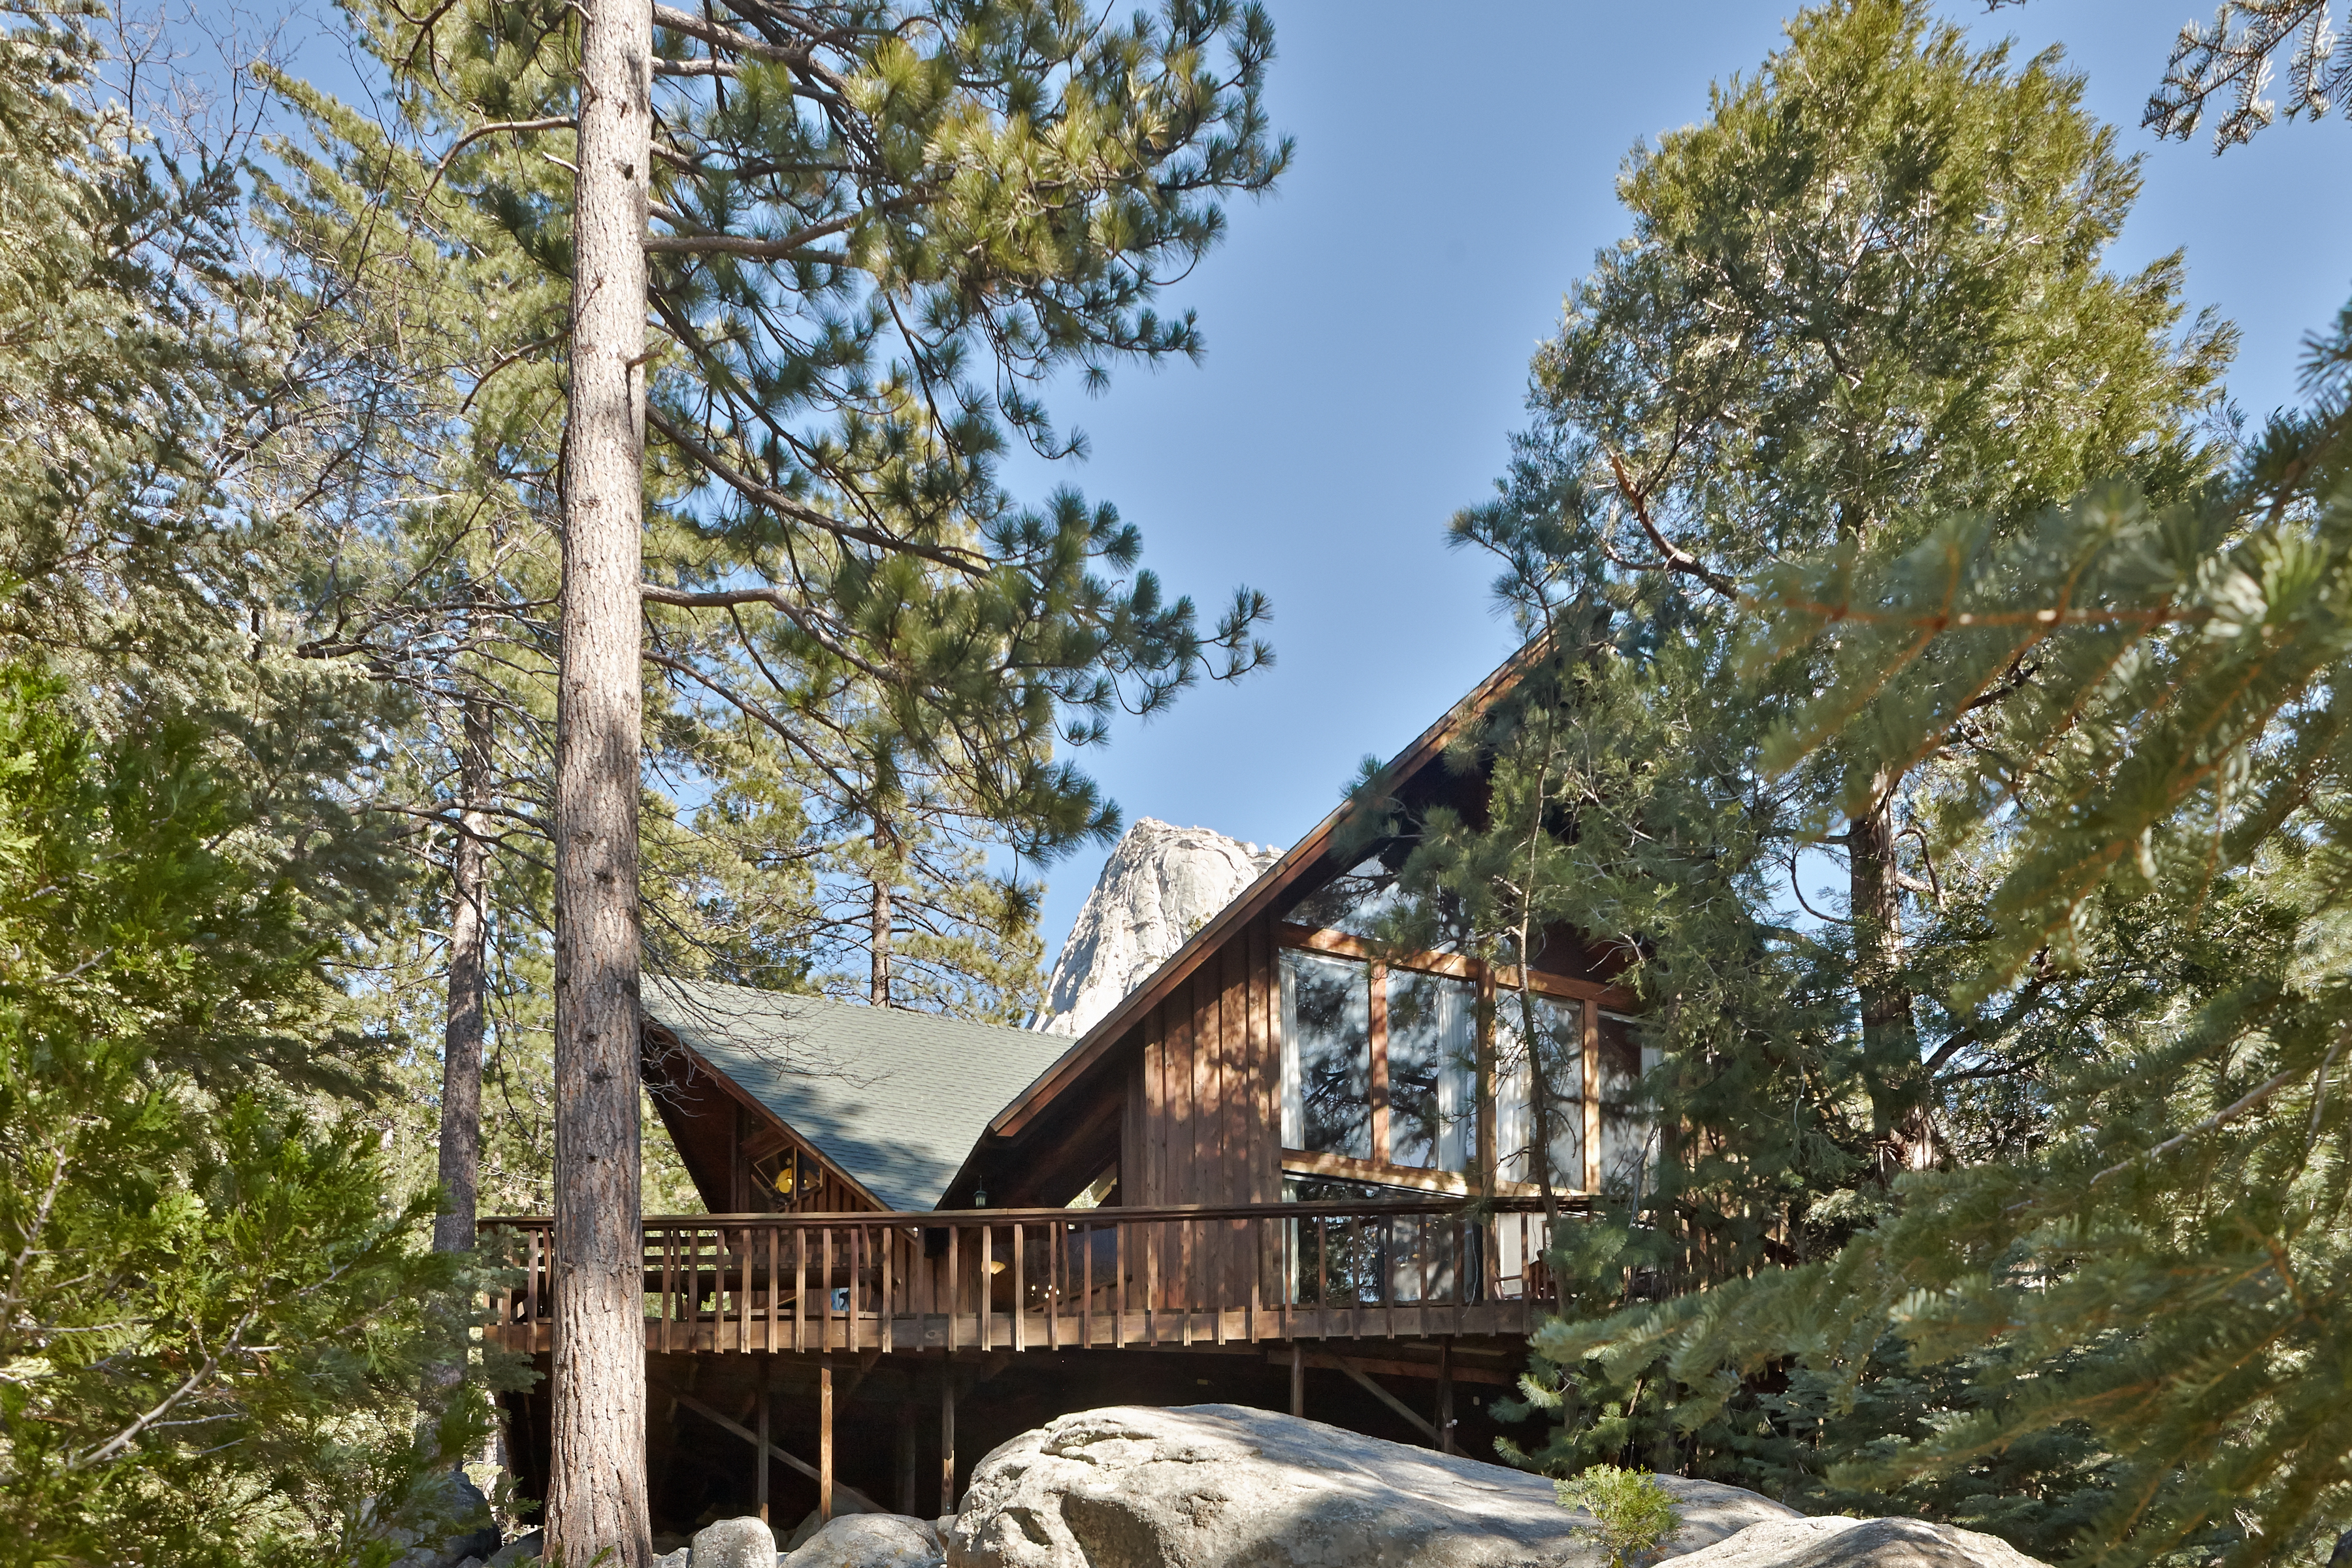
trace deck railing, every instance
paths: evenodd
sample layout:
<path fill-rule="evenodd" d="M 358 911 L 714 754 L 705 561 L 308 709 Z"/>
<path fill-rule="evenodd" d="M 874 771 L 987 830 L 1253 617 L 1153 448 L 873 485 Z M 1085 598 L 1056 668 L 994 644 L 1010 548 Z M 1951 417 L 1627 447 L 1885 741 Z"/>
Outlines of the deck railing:
<path fill-rule="evenodd" d="M 643 1272 L 649 1352 L 1015 1351 L 1526 1332 L 1550 1293 L 1542 1268 L 1544 1223 L 1533 1200 L 1507 1199 L 1470 1207 L 1455 1197 L 1422 1200 L 1152 1208 L 984 1210 L 910 1214 L 757 1215 L 656 1217 L 646 1221 Z M 488 1304 L 499 1342 L 525 1351 L 549 1349 L 560 1265 L 550 1219 L 514 1216 L 483 1221 L 485 1245 L 502 1250 L 514 1270 Z"/>

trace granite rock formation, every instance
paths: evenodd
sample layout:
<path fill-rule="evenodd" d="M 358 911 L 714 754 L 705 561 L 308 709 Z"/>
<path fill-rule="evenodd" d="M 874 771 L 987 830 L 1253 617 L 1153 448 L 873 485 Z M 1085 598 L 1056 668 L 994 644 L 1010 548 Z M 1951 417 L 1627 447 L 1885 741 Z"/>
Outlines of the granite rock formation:
<path fill-rule="evenodd" d="M 980 1461 L 947 1544 L 947 1568 L 1517 1568 L 1537 1564 L 1597 1568 L 1602 1556 L 1579 1529 L 1590 1517 L 1559 1506 L 1551 1481 L 1524 1472 L 1365 1436 L 1300 1418 L 1229 1405 L 1174 1408 L 1112 1407 L 1061 1417 L 1001 1447 Z M 1761 1521 L 1797 1519 L 1793 1510 L 1736 1487 L 1661 1476 L 1685 1515 L 1678 1551 L 1710 1545 Z"/>
<path fill-rule="evenodd" d="M 1114 848 L 1077 918 L 1047 981 L 1046 1010 L 1034 1027 L 1076 1038 L 1100 1019 L 1279 858 L 1279 850 L 1238 841 L 1202 827 L 1181 828 L 1150 817 L 1136 820 Z"/>

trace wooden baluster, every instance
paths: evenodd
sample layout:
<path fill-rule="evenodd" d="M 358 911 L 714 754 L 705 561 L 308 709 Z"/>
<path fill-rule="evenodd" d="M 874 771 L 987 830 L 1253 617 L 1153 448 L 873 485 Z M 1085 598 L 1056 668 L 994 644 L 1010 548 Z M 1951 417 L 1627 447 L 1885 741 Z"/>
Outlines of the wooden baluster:
<path fill-rule="evenodd" d="M 946 1302 L 947 1331 L 944 1348 L 950 1355 L 956 1347 L 956 1340 L 960 1262 L 961 1226 L 950 1226 L 948 1230 L 947 1265 L 946 1271 L 947 1290 Z"/>
<path fill-rule="evenodd" d="M 1381 1304 L 1383 1310 L 1386 1337 L 1396 1338 L 1394 1288 L 1397 1260 L 1393 1255 L 1398 1227 L 1397 1217 L 1384 1216 L 1377 1223 L 1377 1240 L 1374 1252 L 1381 1285 Z"/>
<path fill-rule="evenodd" d="M 898 1233 L 886 1226 L 879 1233 L 881 1241 L 880 1271 L 880 1304 L 878 1310 L 878 1343 L 885 1353 L 894 1350 L 893 1315 L 895 1304 L 893 1299 L 893 1264 Z"/>
<path fill-rule="evenodd" d="M 780 1267 L 779 1250 L 781 1242 L 781 1231 L 771 1222 L 765 1228 L 767 1268 L 767 1281 L 765 1325 L 763 1350 L 772 1355 L 777 1347 L 777 1321 L 779 1305 Z"/>
<path fill-rule="evenodd" d="M 1081 1263 L 1082 1289 L 1080 1302 L 1080 1343 L 1085 1348 L 1093 1348 L 1092 1307 L 1093 1302 L 1092 1241 L 1094 1227 L 1090 1222 L 1080 1227 L 1084 1250 Z"/>
<path fill-rule="evenodd" d="M 979 1310 L 978 1346 L 984 1352 L 992 1348 L 992 1226 L 983 1224 L 980 1228 L 979 1266 L 976 1278 Z"/>
<path fill-rule="evenodd" d="M 1348 1217 L 1346 1224 L 1351 1238 L 1349 1257 L 1356 1265 L 1349 1295 L 1349 1337 L 1354 1340 L 1362 1338 L 1364 1298 L 1362 1271 L 1365 1264 L 1364 1216 L 1360 1213 Z"/>
<path fill-rule="evenodd" d="M 794 1297 L 793 1328 L 793 1347 L 795 1352 L 805 1351 L 805 1310 L 806 1298 L 807 1232 L 804 1226 L 795 1226 L 794 1230 L 796 1257 L 794 1277 Z"/>
<path fill-rule="evenodd" d="M 849 1350 L 858 1350 L 858 1309 L 866 1299 L 858 1289 L 858 1275 L 866 1271 L 866 1228 L 861 1224 L 849 1226 Z"/>
<path fill-rule="evenodd" d="M 1328 1337 L 1331 1309 L 1328 1289 L 1328 1217 L 1318 1214 L 1315 1218 L 1315 1231 L 1317 1242 L 1317 1300 L 1322 1326 L 1322 1337 Z"/>
<path fill-rule="evenodd" d="M 1025 1226 L 1016 1219 L 1012 1227 L 1012 1258 L 1013 1284 L 1011 1298 L 1013 1307 L 1012 1322 L 1013 1347 L 1016 1352 L 1026 1351 L 1024 1239 Z"/>
<path fill-rule="evenodd" d="M 1281 1260 L 1280 1291 L 1281 1331 L 1285 1341 L 1292 1340 L 1294 1331 L 1293 1311 L 1297 1272 L 1294 1255 L 1297 1220 L 1278 1218 L 1276 1222 Z"/>
<path fill-rule="evenodd" d="M 828 1226 L 820 1230 L 819 1287 L 821 1306 L 820 1330 L 817 1346 L 820 1352 L 830 1352 L 834 1347 L 834 1289 L 832 1285 L 832 1227 Z"/>
<path fill-rule="evenodd" d="M 1165 1223 L 1154 1222 L 1149 1226 L 1150 1234 L 1146 1241 L 1146 1267 L 1147 1276 L 1143 1310 L 1147 1342 L 1157 1346 L 1160 1336 L 1159 1310 L 1160 1304 L 1160 1258 Z"/>
<path fill-rule="evenodd" d="M 525 1291 L 525 1347 L 527 1351 L 534 1348 L 540 1296 L 541 1231 L 535 1226 L 525 1231 L 526 1272 Z"/>
<path fill-rule="evenodd" d="M 1254 1345 L 1261 1342 L 1260 1315 L 1263 1289 L 1263 1266 L 1265 1253 L 1264 1226 L 1265 1223 L 1265 1215 L 1258 1215 L 1246 1222 L 1244 1226 L 1249 1251 L 1251 1276 L 1250 1295 L 1246 1309 L 1247 1339 Z"/>
<path fill-rule="evenodd" d="M 738 1231 L 738 1250 L 734 1255 L 736 1261 L 735 1316 L 739 1352 L 750 1352 L 751 1285 L 751 1233 L 747 1226 Z"/>
<path fill-rule="evenodd" d="M 1476 1282 L 1473 1278 L 1474 1261 L 1467 1245 L 1468 1238 L 1465 1218 L 1457 1213 L 1448 1223 L 1449 1245 L 1452 1250 L 1454 1288 L 1453 1300 L 1457 1332 L 1461 1331 L 1464 1311 L 1472 1300 L 1482 1298 L 1483 1292 L 1475 1289 Z"/>
<path fill-rule="evenodd" d="M 1128 1266 L 1128 1240 L 1131 1225 L 1124 1221 L 1115 1221 L 1115 1308 L 1113 1326 L 1114 1344 L 1122 1349 L 1127 1344 L 1126 1320 Z"/>
<path fill-rule="evenodd" d="M 1414 1215 L 1415 1252 L 1420 1263 L 1420 1291 L 1419 1296 L 1421 1331 L 1425 1334 L 1428 1331 L 1433 1280 L 1431 1255 L 1433 1248 L 1429 1227 L 1430 1215 Z"/>
<path fill-rule="evenodd" d="M 1045 1292 L 1048 1349 L 1060 1350 L 1060 1315 L 1061 1282 L 1066 1270 L 1060 1257 L 1063 1247 L 1059 1241 L 1066 1228 L 1049 1220 L 1044 1224 L 1045 1258 L 1047 1273 Z"/>

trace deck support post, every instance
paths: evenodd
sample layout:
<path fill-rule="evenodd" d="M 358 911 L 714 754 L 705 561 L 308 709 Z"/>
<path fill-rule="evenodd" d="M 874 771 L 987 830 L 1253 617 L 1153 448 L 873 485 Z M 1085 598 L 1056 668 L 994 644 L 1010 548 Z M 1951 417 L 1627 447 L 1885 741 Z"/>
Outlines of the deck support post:
<path fill-rule="evenodd" d="M 1440 1436 L 1440 1452 L 1448 1455 L 1455 1454 L 1453 1376 L 1452 1372 L 1453 1336 L 1441 1337 L 1438 1360 L 1436 1424 Z"/>
<path fill-rule="evenodd" d="M 835 1472 L 834 1393 L 833 1368 L 828 1363 L 819 1366 L 820 1445 L 818 1486 L 820 1522 L 828 1522 L 834 1518 L 834 1476 Z"/>
<path fill-rule="evenodd" d="M 917 1468 L 917 1411 L 912 1400 L 902 1400 L 898 1405 L 896 1441 L 898 1509 L 902 1514 L 911 1516 L 917 1512 L 918 1473 Z"/>
<path fill-rule="evenodd" d="M 941 1468 L 940 1500 L 940 1513 L 943 1515 L 957 1513 L 955 1440 L 955 1395 L 951 1352 L 942 1358 L 940 1423 Z"/>
<path fill-rule="evenodd" d="M 770 1522 L 770 1469 L 769 1450 L 772 1441 L 770 1406 L 771 1355 L 764 1352 L 760 1354 L 757 1392 L 757 1444 L 755 1447 L 755 1497 L 758 1516 L 762 1522 Z"/>
<path fill-rule="evenodd" d="M 1290 1346 L 1290 1415 L 1299 1417 L 1304 1417 L 1305 1368 L 1305 1352 L 1301 1342 L 1294 1339 Z"/>

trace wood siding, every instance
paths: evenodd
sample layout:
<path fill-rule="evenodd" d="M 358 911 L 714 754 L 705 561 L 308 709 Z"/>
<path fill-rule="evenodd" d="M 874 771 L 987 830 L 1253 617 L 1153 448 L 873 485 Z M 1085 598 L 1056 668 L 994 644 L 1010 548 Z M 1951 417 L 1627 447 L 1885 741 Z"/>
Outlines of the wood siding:
<path fill-rule="evenodd" d="M 1134 1206 L 1273 1203 L 1281 1197 L 1279 1131 L 1279 997 L 1271 921 L 1263 918 L 1248 924 L 1145 1015 L 1129 1080 L 1123 1161 L 1124 1202 Z"/>

